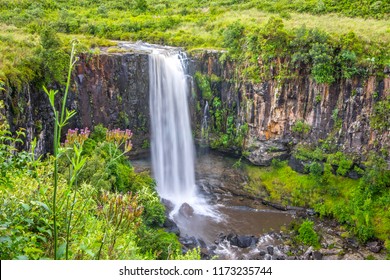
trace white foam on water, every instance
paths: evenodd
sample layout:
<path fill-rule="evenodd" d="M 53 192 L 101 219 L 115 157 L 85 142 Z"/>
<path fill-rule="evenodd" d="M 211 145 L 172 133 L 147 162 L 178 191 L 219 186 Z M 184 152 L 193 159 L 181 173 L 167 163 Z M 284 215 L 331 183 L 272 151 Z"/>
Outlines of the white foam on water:
<path fill-rule="evenodd" d="M 153 173 L 157 183 L 157 188 L 158 192 L 161 197 L 170 201 L 174 204 L 174 208 L 171 214 L 171 218 L 178 212 L 181 206 L 185 203 L 189 204 L 197 214 L 218 218 L 218 214 L 199 193 L 195 181 L 195 151 L 191 127 L 189 110 L 188 105 L 189 85 L 185 69 L 185 63 L 187 59 L 184 53 L 177 49 L 167 48 L 154 48 L 151 46 L 149 53 L 149 80 L 151 127 L 152 136 L 151 145 L 152 163 Z"/>

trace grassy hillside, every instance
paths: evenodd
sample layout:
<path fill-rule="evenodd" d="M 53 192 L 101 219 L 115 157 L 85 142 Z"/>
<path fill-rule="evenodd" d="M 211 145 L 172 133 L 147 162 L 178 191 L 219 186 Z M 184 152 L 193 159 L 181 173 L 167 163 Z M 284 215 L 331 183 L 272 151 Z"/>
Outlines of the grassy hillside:
<path fill-rule="evenodd" d="M 291 34 L 304 25 L 307 29 L 318 29 L 329 35 L 334 45 L 338 44 L 342 37 L 352 32 L 358 41 L 365 46 L 363 50 L 364 58 L 374 59 L 381 57 L 380 66 L 389 63 L 387 47 L 390 43 L 390 24 L 388 20 L 390 5 L 385 1 L 365 0 L 367 1 L 299 0 L 291 1 L 285 0 L 247 1 L 243 0 L 189 1 L 133 0 L 107 0 L 62 1 L 46 0 L 0 0 L 0 78 L 14 85 L 19 85 L 25 81 L 30 81 L 36 78 L 42 79 L 42 68 L 62 68 L 43 63 L 58 64 L 59 57 L 49 53 L 45 56 L 45 49 L 50 48 L 67 53 L 72 38 L 77 37 L 85 43 L 78 51 L 85 51 L 94 46 L 111 44 L 105 39 L 138 41 L 138 40 L 184 47 L 189 50 L 199 48 L 212 48 L 217 49 L 229 47 L 224 42 L 224 31 L 238 21 L 243 28 L 242 36 L 247 38 L 254 34 L 268 22 L 271 17 L 278 17 L 282 19 L 285 31 Z M 59 38 L 57 43 L 48 45 L 41 41 L 48 29 Z M 51 76 L 59 79 L 58 72 Z"/>

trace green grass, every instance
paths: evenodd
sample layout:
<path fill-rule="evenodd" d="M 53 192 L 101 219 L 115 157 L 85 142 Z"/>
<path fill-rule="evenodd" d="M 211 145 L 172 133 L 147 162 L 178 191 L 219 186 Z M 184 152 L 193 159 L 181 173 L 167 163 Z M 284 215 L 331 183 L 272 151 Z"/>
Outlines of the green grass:
<path fill-rule="evenodd" d="M 375 237 L 385 241 L 385 245 L 390 247 L 390 213 L 389 209 L 390 205 L 390 188 L 384 188 L 379 194 L 372 194 L 365 190 L 363 179 L 357 180 L 331 174 L 326 175 L 327 179 L 326 182 L 322 182 L 313 176 L 309 175 L 300 174 L 294 171 L 285 162 L 276 167 L 259 167 L 246 164 L 245 169 L 249 178 L 249 189 L 254 193 L 265 193 L 261 189 L 265 189 L 267 194 L 264 198 L 281 204 L 314 208 L 322 217 L 332 217 L 346 225 L 350 232 L 355 234 L 363 243 Z"/>
<path fill-rule="evenodd" d="M 286 163 L 282 163 L 280 168 L 250 166 L 245 166 L 251 181 L 257 182 L 261 182 L 261 186 L 265 188 L 269 194 L 271 200 L 287 205 L 301 206 L 306 207 L 312 206 L 326 198 L 331 198 L 332 201 L 339 199 L 346 200 L 350 199 L 351 191 L 358 186 L 358 181 L 340 176 L 333 175 L 329 175 L 327 186 L 324 186 L 320 183 L 312 176 L 298 173 L 291 169 Z M 325 187 L 328 193 L 324 196 Z"/>
<path fill-rule="evenodd" d="M 352 30 L 367 47 L 373 43 L 390 44 L 390 25 L 387 19 L 389 14 L 389 5 L 383 1 L 379 3 L 370 0 L 360 1 L 316 1 L 308 0 L 250 1 L 240 0 L 190 1 L 143 0 L 131 1 L 109 0 L 83 1 L 25 0 L 21 1 L 0 0 L 0 77 L 9 84 L 19 85 L 24 82 L 33 80 L 41 75 L 38 65 L 40 47 L 39 34 L 45 26 L 50 26 L 61 38 L 62 45 L 69 52 L 69 40 L 75 37 L 82 41 L 84 47 L 79 51 L 85 51 L 92 47 L 109 45 L 107 39 L 116 40 L 145 41 L 184 47 L 188 50 L 203 48 L 223 49 L 223 30 L 236 21 L 240 21 L 249 34 L 266 23 L 273 16 L 281 16 L 287 31 L 292 31 L 304 25 L 310 29 L 317 28 L 330 34 L 335 41 Z"/>

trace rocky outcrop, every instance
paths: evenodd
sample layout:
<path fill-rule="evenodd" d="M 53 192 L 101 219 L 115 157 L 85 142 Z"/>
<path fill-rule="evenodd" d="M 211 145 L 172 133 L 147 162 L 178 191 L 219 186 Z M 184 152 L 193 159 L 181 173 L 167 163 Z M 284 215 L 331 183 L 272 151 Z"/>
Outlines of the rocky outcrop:
<path fill-rule="evenodd" d="M 67 104 L 67 108 L 76 110 L 77 114 L 71 120 L 68 127 L 73 128 L 77 127 L 82 128 L 87 127 L 91 129 L 98 124 L 102 124 L 110 129 L 117 128 L 133 130 L 133 148 L 131 152 L 131 156 L 139 156 L 149 151 L 149 92 L 148 57 L 145 53 L 134 53 L 112 54 L 105 53 L 100 55 L 91 55 L 87 54 L 81 55 L 74 71 L 71 88 Z M 23 127 L 26 131 L 26 143 L 24 148 L 28 149 L 32 139 L 37 138 L 37 153 L 42 154 L 52 151 L 52 141 L 54 116 L 47 97 L 43 90 L 32 85 L 27 85 L 20 91 L 9 88 L 7 94 L 4 98 L 8 120 L 13 131 Z M 63 86 L 53 86 L 49 88 L 63 90 Z"/>
<path fill-rule="evenodd" d="M 370 127 L 369 121 L 375 103 L 386 98 L 390 93 L 390 77 L 388 72 L 381 78 L 372 76 L 367 78 L 341 79 L 331 85 L 317 84 L 308 75 L 299 75 L 295 78 L 278 79 L 277 75 L 263 82 L 242 82 L 237 76 L 235 64 L 228 61 L 220 62 L 220 52 L 212 51 L 204 51 L 190 56 L 189 71 L 193 76 L 197 71 L 210 77 L 213 94 L 221 100 L 220 110 L 226 115 L 222 122 L 226 124 L 228 115 L 234 117 L 234 126 L 237 128 L 244 124 L 248 126 L 242 145 L 230 145 L 216 148 L 222 151 L 239 152 L 246 156 L 252 163 L 259 165 L 269 165 L 274 158 L 287 159 L 297 143 L 317 144 L 319 141 L 327 139 L 343 151 L 361 156 L 372 150 L 390 149 L 390 131 L 384 131 L 379 133 Z M 150 132 L 148 55 L 142 52 L 102 53 L 98 55 L 81 54 L 73 76 L 73 83 L 67 106 L 77 111 L 77 115 L 71 120 L 70 127 L 93 127 L 100 123 L 110 128 L 132 129 L 133 133 L 133 156 L 141 155 L 149 151 Z M 43 154 L 51 151 L 52 139 L 53 114 L 46 96 L 42 90 L 31 84 L 20 90 L 9 88 L 7 94 L 3 97 L 9 122 L 13 130 L 22 127 L 26 129 L 27 139 L 27 149 L 34 136 L 38 139 L 38 153 Z M 192 119 L 196 137 L 201 138 L 202 125 L 206 119 L 208 128 L 217 127 L 212 118 L 204 118 L 206 99 L 195 82 L 191 102 Z M 294 128 L 298 122 L 306 126 L 307 131 L 300 131 Z M 219 137 L 212 128 L 207 134 L 210 139 Z M 216 110 L 209 99 L 210 110 Z M 227 126 L 221 128 L 226 134 Z"/>
<path fill-rule="evenodd" d="M 374 104 L 390 95 L 390 75 L 385 70 L 384 77 L 371 76 L 367 78 L 341 79 L 330 85 L 316 83 L 307 75 L 299 75 L 295 78 L 281 78 L 276 75 L 264 82 L 241 82 L 236 77 L 237 73 L 233 63 L 220 61 L 220 53 L 214 50 L 195 54 L 193 59 L 195 63 L 193 71 L 198 71 L 212 77 L 210 87 L 221 101 L 224 112 L 228 112 L 234 116 L 236 125 L 247 123 L 249 127 L 243 147 L 247 158 L 256 165 L 268 165 L 273 158 L 283 158 L 287 156 L 295 144 L 305 142 L 309 144 L 316 144 L 321 140 L 328 140 L 345 152 L 361 156 L 372 150 L 389 149 L 390 145 L 390 131 L 378 132 L 371 128 L 369 121 L 373 110 Z M 199 107 L 204 108 L 206 102 L 199 87 L 196 90 Z M 203 109 L 194 113 L 194 117 L 199 124 L 203 118 Z M 297 123 L 304 124 L 306 131 L 293 128 Z M 214 132 L 210 131 L 208 137 L 212 138 Z M 216 125 L 209 122 L 208 127 L 212 127 Z"/>
<path fill-rule="evenodd" d="M 149 72 L 148 55 L 143 53 L 126 53 L 122 54 L 102 54 L 98 56 L 94 56 L 82 55 L 76 68 L 74 78 L 74 89 L 70 97 L 71 107 L 78 112 L 72 126 L 93 128 L 96 124 L 102 124 L 109 128 L 131 129 L 133 133 L 133 147 L 132 154 L 133 156 L 142 154 L 148 151 L 150 134 L 149 131 L 150 122 L 149 111 Z"/>

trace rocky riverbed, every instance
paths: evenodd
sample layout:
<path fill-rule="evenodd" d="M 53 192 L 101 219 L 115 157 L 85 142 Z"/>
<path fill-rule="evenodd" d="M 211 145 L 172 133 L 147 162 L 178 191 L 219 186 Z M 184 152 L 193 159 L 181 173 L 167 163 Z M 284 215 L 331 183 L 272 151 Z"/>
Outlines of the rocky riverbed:
<path fill-rule="evenodd" d="M 197 183 L 200 192 L 214 208 L 219 218 L 197 215 L 189 204 L 183 204 L 175 217 L 168 218 L 165 224 L 165 229 L 178 235 L 184 251 L 198 247 L 201 248 L 202 259 L 247 259 L 270 260 L 346 260 L 385 259 L 386 255 L 383 249 L 383 244 L 379 241 L 374 241 L 362 245 L 336 222 L 332 220 L 319 219 L 314 210 L 280 205 L 252 196 L 245 188 L 248 179 L 242 170 L 233 167 L 237 160 L 219 154 L 207 153 L 198 156 L 196 168 Z M 316 248 L 304 245 L 297 241 L 297 232 L 293 226 L 306 218 L 314 222 L 314 228 L 320 239 L 320 247 Z M 134 164 L 136 168 L 142 170 L 150 168 L 148 161 L 136 161 Z M 169 201 L 165 201 L 168 216 L 172 206 Z"/>

